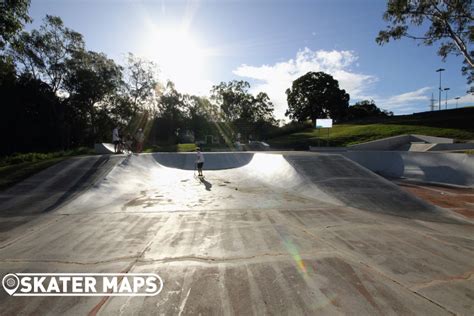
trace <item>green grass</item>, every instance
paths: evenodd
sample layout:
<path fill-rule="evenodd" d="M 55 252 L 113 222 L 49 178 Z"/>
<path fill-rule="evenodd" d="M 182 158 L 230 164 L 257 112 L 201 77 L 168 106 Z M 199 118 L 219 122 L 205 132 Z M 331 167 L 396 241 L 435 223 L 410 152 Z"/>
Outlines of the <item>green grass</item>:
<path fill-rule="evenodd" d="M 49 153 L 39 153 L 35 152 L 27 153 L 16 153 L 9 156 L 1 157 L 0 160 L 0 167 L 24 163 L 27 162 L 38 162 L 63 157 L 68 157 L 82 155 L 88 155 L 95 154 L 95 151 L 93 149 L 86 147 L 81 147 L 76 149 L 70 150 L 53 152 Z"/>
<path fill-rule="evenodd" d="M 300 131 L 291 133 L 270 139 L 268 142 L 272 147 L 279 148 L 290 148 L 304 150 L 308 149 L 308 146 L 326 145 L 326 141 L 329 140 L 329 146 L 346 146 L 398 135 L 409 134 L 419 134 L 433 136 L 453 138 L 459 141 L 474 139 L 474 108 L 466 108 L 462 109 L 437 112 L 428 112 L 417 114 L 404 116 L 400 116 L 379 120 L 352 122 L 344 124 L 337 124 L 330 130 L 328 138 L 327 130 L 318 130 L 311 128 L 304 128 Z"/>
<path fill-rule="evenodd" d="M 65 151 L 61 151 L 49 153 L 18 153 L 8 156 L 0 158 L 0 190 L 4 189 L 13 185 L 44 169 L 45 169 L 63 160 L 73 156 L 94 154 L 94 150 L 84 147 L 82 147 L 77 149 Z"/>

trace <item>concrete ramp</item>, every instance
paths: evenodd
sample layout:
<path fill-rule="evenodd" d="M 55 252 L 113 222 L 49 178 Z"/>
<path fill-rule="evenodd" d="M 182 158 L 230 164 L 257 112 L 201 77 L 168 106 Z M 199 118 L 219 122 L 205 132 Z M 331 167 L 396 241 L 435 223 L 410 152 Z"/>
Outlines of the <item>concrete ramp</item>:
<path fill-rule="evenodd" d="M 289 153 L 281 154 L 259 153 L 205 153 L 204 179 L 197 178 L 194 169 L 195 153 L 156 153 L 129 156 L 120 164 L 99 184 L 68 205 L 62 212 L 87 212 L 93 209 L 115 209 L 127 212 L 157 210 L 168 211 L 246 209 L 264 209 L 270 208 L 285 209 L 295 207 L 303 208 L 318 207 L 344 206 L 367 211 L 432 221 L 453 221 L 436 208 L 403 191 L 399 187 L 341 155 L 333 154 L 307 154 Z"/>
<path fill-rule="evenodd" d="M 439 219 L 442 217 L 439 210 L 433 206 L 403 191 L 396 185 L 377 175 L 371 171 L 348 159 L 341 155 L 329 154 L 320 154 L 322 155 L 309 156 L 287 155 L 285 157 L 295 169 L 298 173 L 303 175 L 313 184 L 317 186 L 320 190 L 333 197 L 341 201 L 345 205 L 367 211 L 380 212 L 398 216 L 409 217 L 430 220 Z"/>

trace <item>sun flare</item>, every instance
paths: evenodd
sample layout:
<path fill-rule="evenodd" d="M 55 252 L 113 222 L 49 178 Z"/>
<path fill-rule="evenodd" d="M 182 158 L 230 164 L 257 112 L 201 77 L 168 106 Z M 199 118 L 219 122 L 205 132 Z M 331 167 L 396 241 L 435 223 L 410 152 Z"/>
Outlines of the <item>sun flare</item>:
<path fill-rule="evenodd" d="M 203 78 L 207 78 L 207 72 L 206 55 L 205 51 L 200 45 L 200 39 L 189 31 L 178 28 L 166 27 L 153 27 L 153 30 L 146 35 L 143 39 L 143 43 L 146 57 L 156 61 L 164 78 L 174 81 L 177 87 L 189 92 L 197 93 L 208 88 L 203 86 Z"/>

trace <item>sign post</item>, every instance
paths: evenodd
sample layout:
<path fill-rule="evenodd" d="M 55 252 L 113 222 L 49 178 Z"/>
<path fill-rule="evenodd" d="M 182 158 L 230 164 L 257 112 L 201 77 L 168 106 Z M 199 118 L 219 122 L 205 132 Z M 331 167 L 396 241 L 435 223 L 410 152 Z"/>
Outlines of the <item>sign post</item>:
<path fill-rule="evenodd" d="M 332 128 L 333 120 L 331 119 L 316 119 L 316 124 L 315 128 L 320 130 L 324 128 L 327 128 L 327 147 L 329 144 L 329 136 L 330 128 Z M 319 138 L 318 140 L 318 146 L 319 144 Z M 320 135 L 320 132 L 319 133 Z"/>

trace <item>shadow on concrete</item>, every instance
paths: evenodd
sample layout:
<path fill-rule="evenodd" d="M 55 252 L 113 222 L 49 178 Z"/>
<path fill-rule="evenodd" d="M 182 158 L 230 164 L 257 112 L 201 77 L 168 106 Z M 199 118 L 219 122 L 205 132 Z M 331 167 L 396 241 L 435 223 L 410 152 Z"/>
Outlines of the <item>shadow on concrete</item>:
<path fill-rule="evenodd" d="M 467 177 L 466 177 L 465 173 L 459 171 L 449 166 L 443 165 L 445 166 L 420 166 L 420 168 L 424 174 L 424 181 L 432 182 L 447 183 L 454 183 L 460 185 L 468 185 L 470 184 Z"/>
<path fill-rule="evenodd" d="M 211 183 L 204 178 L 203 177 L 199 177 L 200 182 L 204 184 L 205 185 L 205 189 L 208 191 L 211 191 L 212 185 Z"/>
<path fill-rule="evenodd" d="M 53 210 L 61 206 L 75 198 L 88 189 L 109 172 L 121 158 L 108 155 L 97 156 L 73 158 L 68 159 L 50 167 L 28 178 L 14 186 L 0 193 L 0 234 L 5 233 L 18 227 L 23 225 L 36 218 L 36 216 Z"/>

